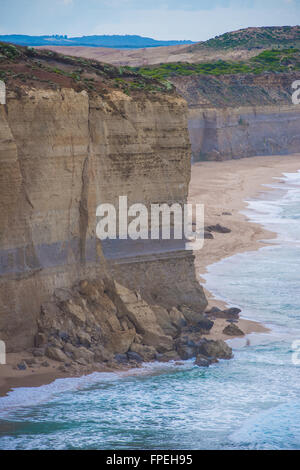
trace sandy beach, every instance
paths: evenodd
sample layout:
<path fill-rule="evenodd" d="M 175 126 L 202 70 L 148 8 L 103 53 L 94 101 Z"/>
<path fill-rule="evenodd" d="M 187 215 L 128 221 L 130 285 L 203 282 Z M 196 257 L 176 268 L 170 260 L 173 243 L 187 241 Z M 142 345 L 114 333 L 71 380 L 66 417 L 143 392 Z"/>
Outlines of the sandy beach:
<path fill-rule="evenodd" d="M 204 248 L 196 253 L 196 270 L 200 283 L 206 283 L 202 277 L 209 265 L 237 253 L 242 252 L 256 250 L 267 244 L 267 240 L 274 238 L 275 234 L 269 232 L 258 224 L 249 222 L 245 216 L 240 213 L 246 206 L 245 200 L 252 198 L 268 190 L 263 184 L 272 184 L 273 178 L 280 177 L 283 173 L 294 172 L 300 169 L 300 154 L 289 156 L 254 157 L 253 158 L 220 162 L 203 162 L 193 165 L 189 199 L 192 203 L 201 203 L 205 205 L 205 225 L 211 225 L 220 224 L 231 229 L 231 233 L 227 234 L 214 233 L 214 239 L 205 241 Z M 36 363 L 24 370 L 18 370 L 16 365 L 26 359 L 26 352 L 15 354 L 7 354 L 7 365 L 0 365 L 0 396 L 5 394 L 13 387 L 34 387 L 49 383 L 60 377 L 68 376 L 59 370 L 60 364 L 47 359 L 48 365 L 43 367 L 41 359 L 37 358 Z M 267 332 L 266 328 L 261 324 L 247 320 L 240 319 L 238 325 L 246 335 L 255 332 Z M 223 332 L 224 327 L 229 324 L 225 320 L 217 319 L 209 337 L 211 339 L 230 339 Z M 224 302 L 214 298 L 210 292 L 206 291 L 210 306 L 224 307 Z M 104 368 L 98 371 L 109 371 Z"/>
<path fill-rule="evenodd" d="M 202 276 L 206 271 L 207 266 L 225 258 L 241 252 L 257 250 L 262 247 L 268 245 L 268 240 L 275 238 L 275 234 L 263 228 L 260 224 L 252 223 L 240 212 L 248 206 L 245 200 L 255 197 L 273 189 L 265 186 L 273 183 L 275 178 L 279 178 L 285 173 L 297 172 L 300 168 L 300 154 L 285 156 L 266 156 L 220 162 L 200 162 L 192 166 L 192 174 L 190 186 L 189 201 L 193 203 L 202 203 L 205 207 L 205 226 L 219 224 L 232 230 L 230 234 L 224 234 L 214 233 L 214 240 L 205 240 L 203 249 L 194 253 L 196 257 L 195 263 L 197 276 L 201 284 L 205 286 L 205 281 Z M 266 328 L 261 324 L 241 318 L 238 325 L 245 334 L 267 332 Z M 222 332 L 227 321 L 217 319 L 209 337 L 213 339 L 229 339 Z M 215 297 L 205 289 L 210 306 L 216 306 L 220 308 L 224 308 L 225 303 Z"/>

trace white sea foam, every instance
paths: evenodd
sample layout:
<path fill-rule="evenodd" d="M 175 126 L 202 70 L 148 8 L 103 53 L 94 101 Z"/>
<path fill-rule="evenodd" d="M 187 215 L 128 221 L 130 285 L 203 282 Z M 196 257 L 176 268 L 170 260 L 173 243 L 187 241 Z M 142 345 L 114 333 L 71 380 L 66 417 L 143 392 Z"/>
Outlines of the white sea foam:
<path fill-rule="evenodd" d="M 91 374 L 79 377 L 63 378 L 57 379 L 51 383 L 38 387 L 19 387 L 12 390 L 5 396 L 0 398 L 0 419 L 5 419 L 10 412 L 14 412 L 18 408 L 31 407 L 54 401 L 64 393 L 70 392 L 74 392 L 87 389 L 95 385 L 99 385 L 107 383 L 115 383 L 121 379 L 132 377 L 161 374 L 180 369 L 188 369 L 192 367 L 194 361 L 191 360 L 187 361 L 180 361 L 180 363 L 172 361 L 168 363 L 155 362 L 142 364 L 142 367 L 130 369 L 126 371 L 108 372 L 95 372 Z"/>
<path fill-rule="evenodd" d="M 230 440 L 234 443 L 246 448 L 255 449 L 276 450 L 281 449 L 293 449 L 300 448 L 300 401 L 292 401 L 259 413 L 245 421 L 241 428 L 230 436 Z"/>

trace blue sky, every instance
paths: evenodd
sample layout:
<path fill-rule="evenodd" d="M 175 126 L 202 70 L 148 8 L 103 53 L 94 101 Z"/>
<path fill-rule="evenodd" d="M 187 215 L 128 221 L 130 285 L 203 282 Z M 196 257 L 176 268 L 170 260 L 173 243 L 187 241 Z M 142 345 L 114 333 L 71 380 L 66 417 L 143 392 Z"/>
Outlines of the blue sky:
<path fill-rule="evenodd" d="M 0 0 L 0 34 L 67 34 L 71 36 L 75 36 L 99 34 L 135 34 L 162 39 L 181 39 L 204 40 L 225 32 L 251 26 L 293 25 L 300 24 L 300 0 L 153 0 L 149 1 L 141 0 Z"/>

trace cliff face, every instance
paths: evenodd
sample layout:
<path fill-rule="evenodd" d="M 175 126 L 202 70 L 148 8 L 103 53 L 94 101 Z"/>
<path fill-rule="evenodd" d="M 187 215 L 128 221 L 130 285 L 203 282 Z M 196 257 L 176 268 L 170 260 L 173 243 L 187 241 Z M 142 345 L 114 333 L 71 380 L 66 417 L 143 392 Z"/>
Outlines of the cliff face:
<path fill-rule="evenodd" d="M 181 95 L 187 100 L 189 107 L 189 128 L 194 161 L 205 160 L 221 160 L 259 155 L 281 155 L 299 152 L 300 141 L 300 107 L 292 104 L 292 83 L 300 77 L 297 73 L 266 73 L 258 76 L 253 75 L 223 76 L 219 78 L 207 76 L 175 77 L 172 81 Z"/>
<path fill-rule="evenodd" d="M 189 127 L 194 161 L 205 160 L 221 160 L 232 159 L 262 155 L 284 155 L 298 152 L 300 145 L 300 113 L 296 106 L 289 106 L 243 107 L 232 109 L 219 110 L 215 109 L 199 110 L 191 109 L 189 116 Z"/>
<path fill-rule="evenodd" d="M 133 98 L 118 90 L 112 91 L 105 96 L 67 88 L 50 89 L 26 86 L 8 90 L 7 106 L 0 106 L 0 208 L 1 212 L 0 289 L 0 336 L 7 344 L 8 352 L 32 347 L 42 304 L 53 299 L 60 288 L 69 289 L 83 279 L 93 280 L 112 279 L 137 292 L 150 304 L 163 305 L 166 309 L 185 304 L 203 311 L 206 305 L 206 299 L 195 277 L 192 253 L 181 252 L 140 257 L 132 253 L 125 260 L 117 256 L 112 260 L 106 258 L 101 242 L 96 239 L 96 207 L 103 202 L 116 204 L 120 195 L 128 195 L 128 204 L 143 202 L 148 205 L 154 202 L 182 202 L 186 200 L 190 174 L 190 146 L 186 122 L 187 108 L 184 100 L 176 95 L 160 94 L 150 97 L 141 93 Z"/>

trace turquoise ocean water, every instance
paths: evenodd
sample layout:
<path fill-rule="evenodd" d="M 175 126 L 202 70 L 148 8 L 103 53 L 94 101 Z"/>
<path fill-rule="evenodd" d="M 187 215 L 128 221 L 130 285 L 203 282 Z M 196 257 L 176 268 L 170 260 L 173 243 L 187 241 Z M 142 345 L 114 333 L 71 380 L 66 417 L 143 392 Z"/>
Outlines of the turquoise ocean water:
<path fill-rule="evenodd" d="M 272 245 L 255 252 L 240 254 L 210 266 L 206 276 L 207 286 L 216 296 L 242 308 L 244 317 L 263 322 L 272 330 L 269 334 L 249 335 L 249 345 L 245 339 L 231 341 L 235 356 L 232 361 L 223 361 L 205 370 L 193 366 L 193 361 L 188 361 L 181 366 L 156 363 L 128 373 L 114 374 L 93 374 L 87 377 L 58 380 L 51 384 L 37 388 L 18 388 L 0 399 L 0 449 L 300 449 L 300 366 L 293 362 L 294 342 L 300 339 L 300 171 L 296 174 L 286 174 L 282 180 L 274 180 L 274 190 L 248 202 L 247 214 L 250 219 L 261 223 L 278 234 Z"/>

